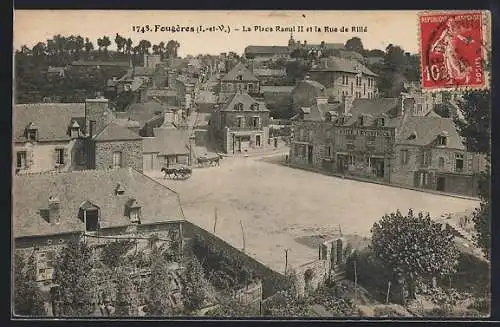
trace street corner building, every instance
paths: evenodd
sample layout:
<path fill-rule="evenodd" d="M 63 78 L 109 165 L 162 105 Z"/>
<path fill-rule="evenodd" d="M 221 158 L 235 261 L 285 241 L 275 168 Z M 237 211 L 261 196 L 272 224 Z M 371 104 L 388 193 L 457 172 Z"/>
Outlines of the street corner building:
<path fill-rule="evenodd" d="M 14 174 L 21 174 L 56 171 L 65 172 L 89 169 L 97 169 L 115 167 L 131 167 L 142 172 L 142 138 L 131 129 L 118 124 L 114 114 L 108 106 L 108 99 L 102 98 L 86 99 L 85 103 L 51 103 L 17 104 L 13 106 L 13 128 Z"/>
<path fill-rule="evenodd" d="M 210 127 L 212 136 L 220 149 L 224 152 L 230 154 L 244 153 L 262 149 L 268 146 L 270 113 L 265 104 L 253 98 L 247 93 L 233 93 L 225 103 L 220 104 L 212 114 L 210 121 Z"/>
<path fill-rule="evenodd" d="M 330 103 L 326 97 L 316 97 L 316 103 L 309 107 L 302 107 L 299 113 L 293 119 L 293 131 L 290 152 L 290 164 L 301 167 L 308 167 L 328 173 L 371 180 L 395 185 L 477 197 L 478 191 L 477 184 L 480 174 L 486 168 L 486 158 L 482 155 L 467 151 L 452 119 L 439 116 L 433 111 L 421 110 L 422 104 L 413 97 L 403 95 L 395 98 L 353 99 L 349 96 L 344 97 L 344 101 Z"/>

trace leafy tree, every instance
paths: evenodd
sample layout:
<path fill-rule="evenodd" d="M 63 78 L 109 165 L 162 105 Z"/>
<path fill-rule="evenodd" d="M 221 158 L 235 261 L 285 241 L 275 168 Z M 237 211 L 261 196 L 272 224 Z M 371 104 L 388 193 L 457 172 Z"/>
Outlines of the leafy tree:
<path fill-rule="evenodd" d="M 346 41 L 345 46 L 346 49 L 349 50 L 354 51 L 358 53 L 363 54 L 364 50 L 362 42 L 360 38 L 358 37 L 354 37 Z"/>
<path fill-rule="evenodd" d="M 148 54 L 149 52 L 149 48 L 151 48 L 151 42 L 147 40 L 141 40 L 138 45 L 140 55 L 141 54 Z"/>
<path fill-rule="evenodd" d="M 454 241 L 454 236 L 448 228 L 443 229 L 441 224 L 433 222 L 428 213 L 426 217 L 421 213 L 414 217 L 411 208 L 405 217 L 399 211 L 386 215 L 372 227 L 372 247 L 375 255 L 383 262 L 386 267 L 390 268 L 399 280 L 408 287 L 408 294 L 411 299 L 415 298 L 415 288 L 422 279 L 435 278 L 450 275 L 456 269 L 458 254 Z"/>
<path fill-rule="evenodd" d="M 184 305 L 184 307 L 190 311 L 196 310 L 201 308 L 201 306 L 206 298 L 207 294 L 206 288 L 207 282 L 204 277 L 204 270 L 199 261 L 194 256 L 187 264 L 185 273 L 183 277 L 183 283 L 182 294 Z"/>
<path fill-rule="evenodd" d="M 29 316 L 45 316 L 44 302 L 41 291 L 36 282 L 36 266 L 33 253 L 28 259 L 27 265 L 24 261 L 26 259 L 20 254 L 16 252 L 14 260 L 14 312 L 16 315 Z"/>
<path fill-rule="evenodd" d="M 170 289 L 170 280 L 171 276 L 169 274 L 168 263 L 158 250 L 159 249 L 153 248 L 152 258 L 151 273 L 149 280 L 148 297 L 148 313 L 152 316 L 168 316 L 174 312 L 169 299 Z"/>
<path fill-rule="evenodd" d="M 89 39 L 88 37 L 86 38 L 85 39 L 84 48 L 86 53 L 89 54 L 94 48 L 93 44 L 92 43 Z"/>
<path fill-rule="evenodd" d="M 290 81 L 294 83 L 297 81 L 304 79 L 309 68 L 308 66 L 299 61 L 291 61 L 286 64 L 286 70 L 287 76 Z"/>
<path fill-rule="evenodd" d="M 435 113 L 436 113 L 442 117 L 445 118 L 451 118 L 455 115 L 453 114 L 454 110 L 454 107 L 448 102 L 445 102 L 435 105 L 433 109 Z"/>
<path fill-rule="evenodd" d="M 124 51 L 126 40 L 126 39 L 122 37 L 122 36 L 117 33 L 114 40 L 117 47 L 118 52 L 120 52 Z"/>
<path fill-rule="evenodd" d="M 91 306 L 94 287 L 94 280 L 92 270 L 93 266 L 91 249 L 83 242 L 76 240 L 71 240 L 62 250 L 57 259 L 54 272 L 54 283 L 59 285 L 60 296 L 63 303 L 61 310 L 62 316 L 88 316 L 91 311 Z"/>
<path fill-rule="evenodd" d="M 491 158 L 491 99 L 490 90 L 475 90 L 466 92 L 462 95 L 462 99 L 458 101 L 457 105 L 464 118 L 462 119 L 456 118 L 455 123 L 461 136 L 465 138 L 465 144 L 468 151 L 484 154 L 488 163 L 485 171 L 481 173 L 478 187 L 481 200 L 480 207 L 475 210 L 472 217 L 475 225 L 475 228 L 478 233 L 474 236 L 476 244 L 482 249 L 486 257 L 490 258 L 491 240 L 491 216 L 490 207 L 491 197 L 490 193 L 491 181 L 491 175 L 489 166 Z"/>
<path fill-rule="evenodd" d="M 368 57 L 383 57 L 385 56 L 385 52 L 379 49 L 374 49 L 370 50 L 365 50 L 365 55 Z"/>
<path fill-rule="evenodd" d="M 139 304 L 139 300 L 136 288 L 129 275 L 126 270 L 121 269 L 118 271 L 117 282 L 116 315 L 124 317 L 137 315 L 137 309 Z"/>
<path fill-rule="evenodd" d="M 111 42 L 108 36 L 104 36 L 102 39 L 102 43 L 101 44 L 104 49 L 104 53 L 107 58 L 108 55 L 108 48 L 111 44 Z"/>
<path fill-rule="evenodd" d="M 131 249 L 134 244 L 134 241 L 124 240 L 120 240 L 122 241 L 117 241 L 106 244 L 101 253 L 101 261 L 110 268 L 115 268 L 119 266 L 121 262 L 124 255 Z"/>
<path fill-rule="evenodd" d="M 132 38 L 128 38 L 125 43 L 125 50 L 127 54 L 130 54 L 132 49 L 132 45 L 133 43 L 131 39 Z"/>
<path fill-rule="evenodd" d="M 168 58 L 177 58 L 178 53 L 178 49 L 180 46 L 180 45 L 177 41 L 173 40 L 171 40 L 167 42 L 166 47 L 166 54 Z"/>

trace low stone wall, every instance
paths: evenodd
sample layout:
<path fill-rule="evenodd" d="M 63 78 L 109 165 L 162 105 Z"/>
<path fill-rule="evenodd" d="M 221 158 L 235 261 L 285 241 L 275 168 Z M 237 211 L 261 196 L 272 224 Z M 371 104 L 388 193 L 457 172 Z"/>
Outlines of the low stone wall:
<path fill-rule="evenodd" d="M 197 235 L 202 237 L 209 244 L 217 248 L 221 248 L 229 252 L 233 258 L 243 262 L 254 274 L 254 276 L 261 280 L 262 286 L 262 297 L 265 298 L 274 294 L 278 290 L 280 282 L 284 277 L 282 274 L 271 269 L 262 263 L 251 257 L 243 251 L 235 248 L 231 245 L 213 234 L 205 230 L 204 229 L 189 222 L 185 222 L 183 228 L 183 234 L 185 238 L 185 251 L 192 245 L 192 239 Z"/>

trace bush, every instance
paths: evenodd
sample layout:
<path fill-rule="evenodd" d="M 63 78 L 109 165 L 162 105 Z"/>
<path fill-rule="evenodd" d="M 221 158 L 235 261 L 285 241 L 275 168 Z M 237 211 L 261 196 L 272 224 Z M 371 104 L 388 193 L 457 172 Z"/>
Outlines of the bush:
<path fill-rule="evenodd" d="M 375 317 L 405 317 L 409 315 L 405 313 L 403 308 L 399 306 L 387 305 L 380 305 L 382 306 L 378 306 L 374 307 L 374 313 Z"/>
<path fill-rule="evenodd" d="M 468 306 L 468 309 L 472 310 L 476 310 L 478 313 L 489 314 L 490 314 L 491 310 L 491 303 L 490 299 L 484 298 L 478 298 L 474 299 L 473 303 Z"/>

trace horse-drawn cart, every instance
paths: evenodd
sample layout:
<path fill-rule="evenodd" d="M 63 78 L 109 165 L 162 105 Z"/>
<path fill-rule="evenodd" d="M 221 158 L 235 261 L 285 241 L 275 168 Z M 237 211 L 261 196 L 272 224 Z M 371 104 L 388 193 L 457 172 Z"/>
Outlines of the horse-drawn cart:
<path fill-rule="evenodd" d="M 198 167 L 220 166 L 220 160 L 222 159 L 222 155 L 218 154 L 209 155 L 205 154 L 206 155 L 199 156 L 196 161 Z"/>
<path fill-rule="evenodd" d="M 190 167 L 182 165 L 178 165 L 180 166 L 171 166 L 162 168 L 161 171 L 164 175 L 164 178 L 182 179 L 186 179 L 192 176 L 192 170 Z"/>

